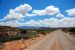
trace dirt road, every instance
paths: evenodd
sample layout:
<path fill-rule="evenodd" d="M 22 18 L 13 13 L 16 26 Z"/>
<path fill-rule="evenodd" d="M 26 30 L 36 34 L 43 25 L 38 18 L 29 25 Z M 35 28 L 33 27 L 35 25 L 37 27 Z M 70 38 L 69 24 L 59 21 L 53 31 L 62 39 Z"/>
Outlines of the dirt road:
<path fill-rule="evenodd" d="M 30 46 L 23 50 L 75 50 L 75 39 L 74 41 L 75 38 L 72 37 L 68 34 L 67 34 L 64 32 L 60 30 L 57 30 L 51 33 L 51 34 L 47 36 L 43 39 L 37 42 L 37 43 Z"/>

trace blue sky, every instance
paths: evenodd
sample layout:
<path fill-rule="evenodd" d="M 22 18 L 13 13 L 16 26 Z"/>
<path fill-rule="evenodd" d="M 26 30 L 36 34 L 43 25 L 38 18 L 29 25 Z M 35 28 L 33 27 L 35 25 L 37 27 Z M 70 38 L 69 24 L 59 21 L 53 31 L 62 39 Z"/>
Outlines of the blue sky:
<path fill-rule="evenodd" d="M 49 19 L 63 20 L 63 19 L 66 19 L 68 20 L 71 19 L 74 20 L 75 19 L 74 15 L 75 16 L 75 12 L 73 12 L 73 10 L 75 11 L 74 7 L 75 8 L 75 0 L 0 0 L 0 19 L 1 20 L 0 22 L 2 26 L 2 24 L 4 25 L 7 25 L 7 24 L 3 24 L 5 22 L 5 23 L 8 23 L 9 26 L 11 26 L 11 24 L 10 23 L 13 23 L 13 26 L 15 26 L 15 24 L 14 23 L 16 23 L 17 22 L 18 23 L 17 25 L 19 24 L 19 26 L 27 26 L 28 24 L 25 25 L 24 23 L 26 22 L 27 23 L 28 22 L 34 23 L 34 20 L 36 24 L 38 21 L 40 21 L 40 20 L 49 20 Z M 20 6 L 26 4 L 33 8 L 30 11 L 28 10 L 29 12 L 26 12 L 30 14 L 36 14 L 36 15 L 34 15 L 30 17 L 30 16 L 23 17 L 23 18 L 21 17 L 21 19 L 18 18 L 19 20 L 16 19 L 16 20 L 14 20 L 12 19 L 12 20 L 4 19 L 7 18 L 7 14 L 10 14 L 9 10 L 10 11 L 10 9 L 13 9 L 13 10 L 16 9 L 16 7 L 22 6 Z M 43 10 L 46 9 L 48 6 L 54 6 L 57 9 L 58 8 L 60 12 L 59 13 L 58 12 L 53 14 L 52 16 L 51 14 L 43 14 L 43 15 L 38 14 L 38 13 L 41 13 L 41 11 L 37 13 L 36 12 L 32 13 L 34 10 Z M 46 26 L 46 24 L 43 23 L 43 24 L 40 23 L 40 24 L 37 24 L 37 25 L 34 24 L 32 26 L 36 25 L 35 26 L 40 26 L 40 24 L 43 26 Z M 72 24 L 73 22 L 75 22 L 75 21 L 71 22 L 71 25 L 70 25 L 72 27 L 73 26 L 74 27 L 74 24 Z M 59 16 L 64 16 L 64 18 L 60 19 L 61 17 L 59 17 Z M 65 24 L 64 26 L 62 25 L 63 27 L 66 27 L 66 25 L 68 25 L 68 24 Z M 70 13 L 70 11 L 67 11 L 67 10 L 71 10 L 72 13 Z M 55 25 L 55 26 L 52 26 L 52 27 L 59 27 Z M 25 14 L 23 15 L 23 14 L 19 14 L 25 16 Z M 60 22 L 55 22 L 56 24 Z M 20 25 L 21 23 L 23 23 L 23 25 Z M 47 25 L 47 26 L 51 26 L 51 25 Z M 66 13 L 65 11 L 67 11 Z M 57 18 L 56 16 L 58 16 Z M 59 15 L 56 14 L 59 14 Z M 8 21 L 11 21 L 11 22 Z M 52 13 L 50 12 L 50 13 Z M 43 24 L 45 24 L 43 25 Z M 55 9 L 54 10 L 55 10 Z M 50 10 L 51 11 L 51 10 Z M 38 14 L 38 15 L 37 14 Z M 5 22 L 6 21 L 6 22 Z M 32 22 L 31 21 L 32 21 Z M 47 23 L 47 22 L 46 22 Z M 52 23 L 51 23 L 52 24 Z"/>

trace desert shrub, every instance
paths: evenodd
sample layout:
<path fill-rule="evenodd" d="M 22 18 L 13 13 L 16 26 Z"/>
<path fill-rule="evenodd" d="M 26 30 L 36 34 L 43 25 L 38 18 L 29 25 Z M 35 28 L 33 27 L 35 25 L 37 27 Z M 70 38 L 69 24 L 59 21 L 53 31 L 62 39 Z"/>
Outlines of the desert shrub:
<path fill-rule="evenodd" d="M 69 31 L 71 32 L 75 32 L 75 28 L 70 28 Z"/>
<path fill-rule="evenodd" d="M 25 29 L 20 29 L 21 33 L 22 34 L 28 33 L 27 32 L 27 30 Z"/>
<path fill-rule="evenodd" d="M 37 30 L 38 33 L 45 35 L 51 31 L 48 30 Z"/>
<path fill-rule="evenodd" d="M 0 42 L 6 42 L 16 40 L 25 39 L 29 39 L 33 37 L 36 37 L 37 35 L 37 33 L 33 32 L 29 33 L 22 34 L 12 35 L 4 36 L 0 37 Z"/>

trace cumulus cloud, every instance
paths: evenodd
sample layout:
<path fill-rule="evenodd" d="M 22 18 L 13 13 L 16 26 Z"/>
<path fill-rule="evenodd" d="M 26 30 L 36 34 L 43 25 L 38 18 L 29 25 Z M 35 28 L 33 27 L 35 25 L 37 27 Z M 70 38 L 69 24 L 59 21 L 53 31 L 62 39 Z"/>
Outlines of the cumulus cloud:
<path fill-rule="evenodd" d="M 60 20 L 56 18 L 52 18 L 40 20 L 39 21 L 31 20 L 27 22 L 23 22 L 15 21 L 4 22 L 0 22 L 0 26 L 1 25 L 14 26 L 14 27 L 23 26 L 34 26 L 47 27 L 75 27 L 75 19 L 70 17 L 65 17 L 61 19 Z"/>
<path fill-rule="evenodd" d="M 8 13 L 6 17 L 3 18 L 6 20 L 18 20 L 22 19 L 23 15 L 19 13 L 10 13 L 9 15 Z"/>
<path fill-rule="evenodd" d="M 28 12 L 32 10 L 32 7 L 28 4 L 25 4 L 21 5 L 13 9 L 10 9 L 8 14 L 4 17 L 5 18 L 1 20 L 20 20 L 26 17 L 32 17 L 36 16 L 49 15 L 53 15 L 59 13 L 59 8 L 58 8 L 54 6 L 48 6 L 44 9 L 40 10 L 33 10 L 32 13 L 30 13 Z"/>
<path fill-rule="evenodd" d="M 70 9 L 65 11 L 67 12 L 69 16 L 75 16 L 75 8 Z"/>
<path fill-rule="evenodd" d="M 5 22 L 0 22 L 0 26 L 2 26 L 6 25 Z"/>
<path fill-rule="evenodd" d="M 61 23 L 62 27 L 75 27 L 75 19 L 70 17 L 66 17 L 60 20 L 60 25 Z"/>
<path fill-rule="evenodd" d="M 22 5 L 21 5 L 17 7 L 14 9 L 10 9 L 8 14 L 4 17 L 4 20 L 20 20 L 25 16 L 34 16 L 34 14 L 28 14 L 28 12 L 32 10 L 32 7 L 30 5 L 26 4 Z"/>
<path fill-rule="evenodd" d="M 22 23 L 18 21 L 10 21 L 6 22 L 0 22 L 0 25 L 4 26 L 8 26 L 15 27 L 24 26 L 24 23 Z"/>
<path fill-rule="evenodd" d="M 2 19 L 0 21 L 0 25 L 13 26 L 11 27 L 25 26 L 38 26 L 43 27 L 41 26 L 48 27 L 75 27 L 75 18 L 71 17 L 73 18 L 69 17 L 64 17 L 64 15 L 60 13 L 60 12 L 59 8 L 58 8 L 54 6 L 47 6 L 46 8 L 39 10 L 32 10 L 32 7 L 31 6 L 27 4 L 22 4 L 24 5 L 21 5 L 13 9 L 10 9 L 8 14 Z M 27 23 L 25 20 L 25 17 L 30 17 L 37 16 L 50 15 L 55 15 L 56 13 L 56 18 L 54 17 L 47 19 L 46 18 L 42 20 L 42 19 L 37 20 L 39 21 L 31 20 L 27 21 Z M 69 14 L 67 15 L 74 16 L 75 14 L 75 8 L 73 9 L 66 10 L 66 12 Z M 25 21 L 26 22 L 22 22 L 21 22 L 18 20 L 22 20 Z M 3 22 L 3 20 L 8 20 L 10 21 Z M 33 12 L 28 12 L 31 11 Z M 57 19 L 60 18 L 62 19 Z M 23 19 L 23 18 L 24 18 L 24 19 Z"/>
<path fill-rule="evenodd" d="M 59 10 L 60 9 L 54 6 L 49 6 L 44 9 L 42 10 L 33 10 L 32 13 L 38 15 L 52 15 L 56 14 L 60 12 Z"/>
<path fill-rule="evenodd" d="M 32 13 L 38 15 L 39 16 L 46 15 L 46 11 L 44 10 L 33 10 Z"/>
<path fill-rule="evenodd" d="M 34 20 L 30 20 L 30 21 L 25 23 L 26 26 L 39 26 L 41 24 L 39 22 Z"/>
<path fill-rule="evenodd" d="M 24 16 L 31 17 L 38 16 L 35 14 L 30 14 L 28 13 Z"/>
<path fill-rule="evenodd" d="M 60 12 L 59 10 L 60 9 L 54 6 L 49 6 L 45 8 L 46 12 L 46 14 L 51 15 L 53 15 Z"/>
<path fill-rule="evenodd" d="M 15 8 L 15 11 L 22 14 L 25 14 L 32 10 L 32 7 L 30 5 L 26 4 L 22 5 L 20 5 L 20 6 Z"/>
<path fill-rule="evenodd" d="M 64 16 L 64 15 L 59 13 L 59 14 L 56 15 L 57 18 L 63 18 Z"/>
<path fill-rule="evenodd" d="M 33 20 L 34 21 L 30 20 L 29 22 L 25 23 L 30 26 L 39 26 L 50 27 L 75 27 L 75 19 L 73 18 L 63 17 L 65 18 L 60 19 L 60 20 L 56 18 L 45 19 L 37 21 L 35 21 Z M 32 24 L 33 25 L 31 25 L 31 24 Z"/>

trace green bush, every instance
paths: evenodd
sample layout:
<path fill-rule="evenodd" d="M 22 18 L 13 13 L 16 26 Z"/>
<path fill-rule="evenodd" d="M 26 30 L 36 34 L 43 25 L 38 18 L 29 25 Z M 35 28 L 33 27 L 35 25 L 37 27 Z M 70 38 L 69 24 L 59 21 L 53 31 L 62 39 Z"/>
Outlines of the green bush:
<path fill-rule="evenodd" d="M 42 34 L 45 35 L 50 32 L 48 31 L 50 30 L 37 30 L 37 32 Z"/>

